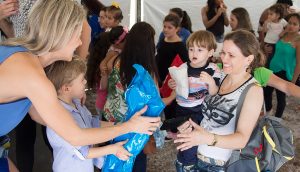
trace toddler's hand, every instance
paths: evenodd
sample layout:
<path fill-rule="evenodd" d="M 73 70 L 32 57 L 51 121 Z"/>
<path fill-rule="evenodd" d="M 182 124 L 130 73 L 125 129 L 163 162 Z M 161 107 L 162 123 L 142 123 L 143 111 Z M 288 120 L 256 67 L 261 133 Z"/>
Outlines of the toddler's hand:
<path fill-rule="evenodd" d="M 176 84 L 175 80 L 171 78 L 168 82 L 168 86 L 173 90 L 177 89 L 176 88 Z"/>
<path fill-rule="evenodd" d="M 200 74 L 200 81 L 207 83 L 209 87 L 210 86 L 213 85 L 215 82 L 212 76 L 210 75 L 206 72 L 202 71 Z"/>

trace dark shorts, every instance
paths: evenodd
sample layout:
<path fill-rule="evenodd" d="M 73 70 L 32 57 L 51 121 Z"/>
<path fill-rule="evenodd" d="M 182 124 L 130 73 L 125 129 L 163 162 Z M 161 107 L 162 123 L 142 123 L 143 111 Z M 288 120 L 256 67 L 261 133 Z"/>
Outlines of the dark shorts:
<path fill-rule="evenodd" d="M 7 158 L 0 158 L 0 172 L 9 172 L 9 169 L 8 162 Z"/>

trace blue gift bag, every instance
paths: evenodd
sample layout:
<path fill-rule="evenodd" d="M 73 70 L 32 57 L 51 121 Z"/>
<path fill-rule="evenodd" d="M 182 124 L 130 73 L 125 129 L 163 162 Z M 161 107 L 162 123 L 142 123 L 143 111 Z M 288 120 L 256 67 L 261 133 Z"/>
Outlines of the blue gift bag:
<path fill-rule="evenodd" d="M 128 110 L 126 113 L 126 121 L 128 121 L 136 112 L 140 110 L 146 105 L 148 106 L 147 111 L 142 115 L 147 116 L 156 117 L 160 115 L 165 106 L 161 99 L 160 95 L 156 86 L 150 74 L 140 65 L 134 64 L 133 66 L 136 70 L 136 74 L 125 92 L 125 101 L 128 106 Z M 127 161 L 123 161 L 119 159 L 114 155 L 109 155 L 106 157 L 102 171 L 105 172 L 128 172 L 132 171 L 132 170 L 136 156 L 142 151 L 150 136 L 146 134 L 130 133 L 118 137 L 114 139 L 114 142 L 117 142 L 128 139 L 128 142 L 123 147 L 128 150 L 132 155 Z"/>

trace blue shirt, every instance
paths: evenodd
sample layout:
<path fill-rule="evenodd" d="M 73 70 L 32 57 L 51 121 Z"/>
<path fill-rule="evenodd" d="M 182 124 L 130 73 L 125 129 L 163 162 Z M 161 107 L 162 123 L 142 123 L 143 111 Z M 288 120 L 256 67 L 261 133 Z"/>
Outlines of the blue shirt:
<path fill-rule="evenodd" d="M 32 104 L 30 100 L 26 98 L 16 100 L 12 102 L 4 103 L 0 103 L 0 136 L 2 136 L 6 134 L 16 127 L 22 120 L 28 112 Z M 25 48 L 21 46 L 0 46 L 0 69 L 1 67 L 1 63 L 4 63 L 3 62 L 14 54 L 18 52 L 25 52 L 29 51 Z"/>
<path fill-rule="evenodd" d="M 98 15 L 94 14 L 88 16 L 88 21 L 89 25 L 91 28 L 91 43 L 94 43 L 97 37 L 100 33 L 105 31 L 105 29 L 101 28 L 101 27 L 98 21 Z"/>
<path fill-rule="evenodd" d="M 53 149 L 53 154 L 54 160 L 52 168 L 54 172 L 94 172 L 94 164 L 99 168 L 101 168 L 103 164 L 103 157 L 92 159 L 86 159 L 87 154 L 91 145 L 83 146 L 73 146 L 58 135 L 55 131 L 48 127 L 47 128 L 47 136 L 50 143 Z M 74 119 L 77 123 L 79 127 L 84 128 L 99 128 L 99 118 L 93 117 L 89 111 L 86 107 L 81 105 L 80 100 L 74 99 L 73 102 L 75 104 L 76 108 L 68 104 L 61 102 L 65 109 L 69 111 L 72 115 Z"/>

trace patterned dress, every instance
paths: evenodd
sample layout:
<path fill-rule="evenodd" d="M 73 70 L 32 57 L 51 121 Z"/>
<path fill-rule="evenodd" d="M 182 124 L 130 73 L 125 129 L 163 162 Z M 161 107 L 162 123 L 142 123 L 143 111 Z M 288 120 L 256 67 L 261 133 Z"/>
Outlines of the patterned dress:
<path fill-rule="evenodd" d="M 125 118 L 125 114 L 128 108 L 125 102 L 124 92 L 125 92 L 123 85 L 121 84 L 120 73 L 120 61 L 118 60 L 109 76 L 108 81 L 108 93 L 106 102 L 104 106 L 104 117 L 110 122 L 115 122 L 117 123 L 124 122 Z"/>

